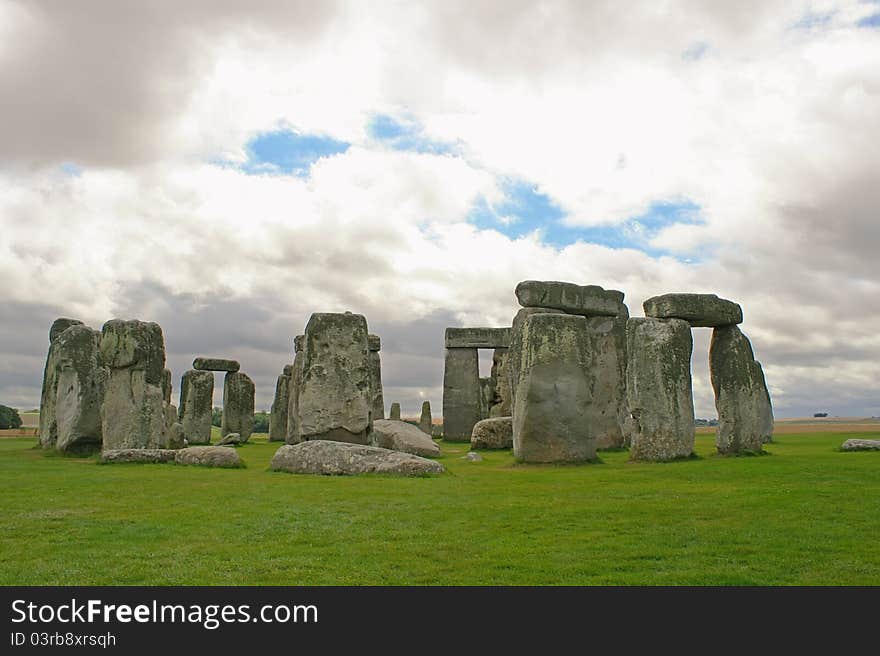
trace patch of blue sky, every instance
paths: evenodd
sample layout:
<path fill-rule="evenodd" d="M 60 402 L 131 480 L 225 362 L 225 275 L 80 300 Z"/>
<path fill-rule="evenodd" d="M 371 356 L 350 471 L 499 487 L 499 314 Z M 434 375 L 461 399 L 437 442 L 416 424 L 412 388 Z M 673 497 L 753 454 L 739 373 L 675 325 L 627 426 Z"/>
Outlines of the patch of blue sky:
<path fill-rule="evenodd" d="M 301 133 L 290 129 L 279 129 L 259 134 L 247 143 L 246 148 L 248 159 L 240 168 L 248 173 L 259 174 L 290 174 L 306 177 L 312 164 L 324 157 L 328 157 L 344 153 L 351 147 L 349 143 L 322 135 Z"/>
<path fill-rule="evenodd" d="M 700 40 L 689 45 L 687 49 L 682 52 L 682 59 L 689 61 L 698 61 L 707 55 L 711 48 L 709 44 Z"/>
<path fill-rule="evenodd" d="M 880 12 L 864 17 L 858 21 L 857 21 L 856 25 L 861 28 L 880 28 Z"/>
<path fill-rule="evenodd" d="M 73 177 L 77 177 L 81 175 L 83 171 L 82 168 L 73 162 L 63 162 L 60 166 L 61 171 L 67 175 Z"/>
<path fill-rule="evenodd" d="M 821 29 L 830 25 L 832 20 L 836 14 L 836 9 L 830 11 L 822 12 L 808 11 L 802 15 L 800 19 L 792 25 L 792 29 L 807 30 Z"/>
<path fill-rule="evenodd" d="M 370 138 L 377 142 L 394 150 L 441 155 L 454 153 L 458 150 L 455 144 L 432 139 L 425 134 L 423 126 L 413 119 L 404 117 L 395 117 L 385 114 L 377 114 L 372 117 L 367 125 L 367 133 Z"/>

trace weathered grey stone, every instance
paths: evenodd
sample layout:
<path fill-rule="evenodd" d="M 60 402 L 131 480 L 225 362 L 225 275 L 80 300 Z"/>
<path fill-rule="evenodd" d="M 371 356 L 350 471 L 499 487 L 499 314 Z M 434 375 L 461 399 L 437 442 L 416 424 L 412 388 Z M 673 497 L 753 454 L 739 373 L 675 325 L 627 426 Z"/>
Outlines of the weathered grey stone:
<path fill-rule="evenodd" d="M 392 402 L 390 410 L 390 419 L 396 421 L 401 421 L 401 408 L 399 402 Z"/>
<path fill-rule="evenodd" d="M 372 352 L 377 352 L 381 350 L 381 340 L 379 336 L 372 334 L 368 334 L 368 350 Z"/>
<path fill-rule="evenodd" d="M 370 349 L 368 355 L 370 382 L 371 407 L 372 417 L 373 420 L 384 418 L 384 397 L 381 373 L 381 361 L 378 349 L 374 350 Z"/>
<path fill-rule="evenodd" d="M 104 450 L 166 448 L 168 444 L 166 408 L 162 386 L 165 366 L 164 340 L 160 326 L 151 322 L 112 320 L 104 324 L 100 346 L 101 360 L 109 370 L 101 411 L 103 446 Z"/>
<path fill-rule="evenodd" d="M 50 344 L 55 341 L 56 338 L 68 328 L 75 325 L 83 325 L 83 322 L 75 319 L 63 318 L 57 318 L 50 327 L 49 336 L 49 340 Z"/>
<path fill-rule="evenodd" d="M 270 411 L 270 417 L 268 439 L 270 442 L 274 441 L 285 442 L 286 438 L 288 423 L 289 400 L 290 386 L 290 377 L 283 374 L 277 377 L 274 399 Z"/>
<path fill-rule="evenodd" d="M 481 387 L 479 377 L 477 349 L 454 348 L 445 350 L 444 382 L 442 403 L 444 427 L 444 441 L 469 441 L 473 427 L 481 418 Z"/>
<path fill-rule="evenodd" d="M 522 331 L 525 319 L 535 314 L 564 314 L 560 310 L 549 308 L 521 308 L 512 320 L 511 339 L 505 370 L 505 377 L 504 392 L 508 397 L 508 401 L 511 413 L 515 404 L 515 398 L 519 377 L 520 364 L 522 353 Z"/>
<path fill-rule="evenodd" d="M 586 320 L 583 316 L 539 313 L 526 317 L 523 323 L 519 380 L 516 392 L 513 416 L 513 447 L 515 457 L 524 462 L 575 462 L 591 460 L 596 457 L 596 440 L 586 419 L 586 409 L 591 400 L 591 382 L 587 376 L 585 357 Z"/>
<path fill-rule="evenodd" d="M 241 372 L 229 372 L 224 376 L 223 405 L 221 420 L 221 434 L 225 436 L 231 433 L 240 433 L 242 443 L 247 442 L 253 432 L 254 421 L 255 389 L 253 381 L 245 374 Z"/>
<path fill-rule="evenodd" d="M 212 412 L 214 385 L 214 374 L 210 371 L 189 370 L 182 375 L 180 390 L 180 402 L 179 417 L 185 438 L 190 445 L 209 444 L 211 440 Z"/>
<path fill-rule="evenodd" d="M 491 377 L 494 394 L 489 410 L 489 417 L 507 417 L 511 416 L 509 385 L 506 373 L 506 368 L 509 350 L 505 348 L 494 349 L 493 356 L 493 360 L 490 377 Z"/>
<path fill-rule="evenodd" d="M 176 450 L 174 460 L 178 464 L 225 468 L 240 468 L 244 465 L 238 452 L 234 449 L 218 446 L 194 446 Z"/>
<path fill-rule="evenodd" d="M 710 371 L 719 423 L 716 432 L 716 445 L 719 453 L 726 454 L 746 452 L 761 452 L 763 443 L 768 441 L 772 435 L 772 410 L 770 406 L 768 393 L 760 365 L 756 362 L 750 342 L 736 324 L 714 328 L 710 348 Z"/>
<path fill-rule="evenodd" d="M 41 440 L 42 446 L 53 446 L 63 452 L 98 450 L 102 445 L 101 409 L 108 371 L 100 363 L 100 333 L 82 324 L 72 324 L 69 328 L 57 335 L 50 348 L 53 371 L 50 381 L 54 383 L 54 397 L 47 406 L 46 441 Z"/>
<path fill-rule="evenodd" d="M 860 439 L 852 438 L 846 440 L 841 447 L 841 451 L 858 451 L 871 450 L 880 451 L 880 440 Z"/>
<path fill-rule="evenodd" d="M 293 445 L 282 445 L 273 457 L 270 466 L 271 470 L 307 474 L 340 475 L 351 475 L 367 473 L 394 474 L 412 476 L 445 472 L 444 467 L 438 462 L 410 454 L 371 446 L 324 440 L 313 440 Z"/>
<path fill-rule="evenodd" d="M 524 307 L 550 308 L 567 313 L 585 316 L 617 316 L 624 299 L 623 293 L 616 290 L 606 290 L 599 286 L 591 285 L 583 286 L 566 282 L 529 280 L 518 283 L 515 291 L 519 304 Z"/>
<path fill-rule="evenodd" d="M 217 358 L 198 357 L 193 360 L 193 369 L 197 370 L 206 371 L 237 372 L 240 370 L 240 363 L 234 360 Z"/>
<path fill-rule="evenodd" d="M 218 442 L 217 446 L 233 446 L 238 445 L 244 443 L 244 441 L 239 433 L 235 432 L 233 433 L 228 433 Z"/>
<path fill-rule="evenodd" d="M 175 421 L 169 425 L 167 429 L 168 433 L 168 448 L 173 449 L 181 449 L 189 445 L 185 438 L 182 423 Z M 168 406 L 175 415 L 177 411 L 175 407 L 173 405 Z"/>
<path fill-rule="evenodd" d="M 496 328 L 476 327 L 448 327 L 445 332 L 445 348 L 505 348 L 509 346 L 511 329 L 507 327 Z"/>
<path fill-rule="evenodd" d="M 174 449 L 152 448 L 145 449 L 129 448 L 123 449 L 110 449 L 102 451 L 100 460 L 102 464 L 125 463 L 162 463 L 173 462 L 179 450 Z"/>
<path fill-rule="evenodd" d="M 490 409 L 495 396 L 494 382 L 491 377 L 485 377 L 483 378 L 479 378 L 480 390 L 480 395 L 479 399 L 480 403 L 480 419 L 484 419 L 489 418 Z"/>
<path fill-rule="evenodd" d="M 305 335 L 298 335 L 294 337 L 294 352 L 299 353 L 303 351 L 304 345 Z"/>
<path fill-rule="evenodd" d="M 331 440 L 367 445 L 372 425 L 370 371 L 367 340 L 367 322 L 361 314 L 314 313 L 306 326 L 302 377 L 298 393 L 298 430 L 303 440 Z"/>
<path fill-rule="evenodd" d="M 172 374 L 171 370 L 166 368 L 163 372 L 162 382 L 163 398 L 166 404 L 171 404 L 171 400 L 173 391 L 172 378 Z"/>
<path fill-rule="evenodd" d="M 469 452 L 460 458 L 472 462 L 479 462 L 483 461 L 483 457 L 479 454 L 475 452 Z"/>
<path fill-rule="evenodd" d="M 646 300 L 643 305 L 646 317 L 659 318 L 675 318 L 684 320 L 694 327 L 718 327 L 727 325 L 740 324 L 743 320 L 742 309 L 738 304 L 711 294 L 672 293 L 653 297 Z"/>
<path fill-rule="evenodd" d="M 693 402 L 690 364 L 693 345 L 690 326 L 687 322 L 677 319 L 632 318 L 627 321 L 627 399 L 631 420 L 630 424 L 631 458 L 635 460 L 660 461 L 690 456 L 693 451 L 695 435 Z"/>
<path fill-rule="evenodd" d="M 425 457 L 435 457 L 440 455 L 440 449 L 434 441 L 417 427 L 406 422 L 380 419 L 373 422 L 372 445 L 387 449 L 409 453 Z"/>
<path fill-rule="evenodd" d="M 289 398 L 288 405 L 288 419 L 285 443 L 294 444 L 300 442 L 301 438 L 298 426 L 298 399 L 299 389 L 302 377 L 302 368 L 304 359 L 304 355 L 301 349 L 296 352 L 290 377 L 290 386 L 288 394 Z"/>
<path fill-rule="evenodd" d="M 586 338 L 588 376 L 593 379 L 591 399 L 587 410 L 587 418 L 591 431 L 595 435 L 597 449 L 622 448 L 625 444 L 623 428 L 628 412 L 626 396 L 626 334 L 627 312 L 623 311 L 618 317 L 591 317 L 586 319 Z"/>
<path fill-rule="evenodd" d="M 433 423 L 430 402 L 426 400 L 422 404 L 421 413 L 419 423 L 419 429 L 424 433 L 428 435 L 433 435 Z"/>
<path fill-rule="evenodd" d="M 292 364 L 288 364 L 283 367 L 282 375 L 286 376 L 289 378 L 292 374 L 294 367 L 295 366 L 291 363 Z"/>
<path fill-rule="evenodd" d="M 471 449 L 509 449 L 513 447 L 513 418 L 509 417 L 500 417 L 481 420 L 474 427 L 471 438 Z"/>

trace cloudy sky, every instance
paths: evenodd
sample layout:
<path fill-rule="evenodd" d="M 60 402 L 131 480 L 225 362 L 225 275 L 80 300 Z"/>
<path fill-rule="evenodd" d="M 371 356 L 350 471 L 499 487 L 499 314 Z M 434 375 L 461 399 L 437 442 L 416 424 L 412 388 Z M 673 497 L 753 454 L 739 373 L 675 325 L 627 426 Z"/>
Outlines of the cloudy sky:
<path fill-rule="evenodd" d="M 257 407 L 269 407 L 275 382 L 311 312 L 352 310 L 366 315 L 371 331 L 381 335 L 386 398 L 414 414 L 423 398 L 440 410 L 443 329 L 451 325 L 508 325 L 517 308 L 513 288 L 522 279 L 557 279 L 621 289 L 635 317 L 645 297 L 670 291 L 715 292 L 743 304 L 746 330 L 765 369 L 777 416 L 801 416 L 822 410 L 838 415 L 880 416 L 880 2 L 649 2 L 575 1 L 297 2 L 286 0 L 154 2 L 0 0 L 0 403 L 26 408 L 37 406 L 49 325 L 56 316 L 72 316 L 98 328 L 111 316 L 159 321 L 176 381 L 196 354 L 238 358 L 257 384 Z M 697 416 L 715 416 L 706 366 L 709 330 L 695 330 L 694 377 Z"/>

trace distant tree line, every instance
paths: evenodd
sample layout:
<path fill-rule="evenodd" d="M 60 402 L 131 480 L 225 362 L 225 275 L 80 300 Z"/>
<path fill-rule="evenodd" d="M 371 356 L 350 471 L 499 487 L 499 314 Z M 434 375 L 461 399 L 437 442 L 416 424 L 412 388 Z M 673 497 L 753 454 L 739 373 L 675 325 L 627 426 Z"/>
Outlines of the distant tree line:
<path fill-rule="evenodd" d="M 4 405 L 0 405 L 0 429 L 21 428 L 22 422 L 18 410 Z"/>
<path fill-rule="evenodd" d="M 270 415 L 266 412 L 255 412 L 254 419 L 254 427 L 253 431 L 256 433 L 268 433 L 269 427 L 269 421 Z M 212 410 L 212 425 L 219 427 L 221 426 L 222 414 L 222 408 L 218 407 L 214 407 Z"/>

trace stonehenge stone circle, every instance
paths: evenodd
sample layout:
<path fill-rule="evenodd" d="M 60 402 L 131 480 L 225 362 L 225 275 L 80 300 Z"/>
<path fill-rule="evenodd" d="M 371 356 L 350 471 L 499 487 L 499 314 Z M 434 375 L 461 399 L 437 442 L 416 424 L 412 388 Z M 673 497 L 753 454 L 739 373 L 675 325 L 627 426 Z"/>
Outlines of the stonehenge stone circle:
<path fill-rule="evenodd" d="M 240 363 L 234 360 L 216 358 L 196 357 L 193 362 L 193 369 L 207 371 L 236 372 L 240 371 Z"/>
<path fill-rule="evenodd" d="M 693 327 L 717 327 L 742 323 L 743 319 L 742 308 L 737 304 L 713 294 L 671 293 L 649 298 L 644 302 L 643 307 L 646 317 L 666 319 L 673 318 L 685 320 Z"/>
<path fill-rule="evenodd" d="M 425 457 L 435 457 L 440 455 L 440 449 L 432 439 L 417 427 L 406 422 L 380 419 L 374 421 L 371 444 L 378 447 L 409 453 Z"/>
<path fill-rule="evenodd" d="M 399 402 L 392 402 L 390 409 L 390 420 L 401 421 L 401 410 Z"/>
<path fill-rule="evenodd" d="M 381 343 L 379 336 L 375 335 L 368 335 L 369 366 L 371 397 L 371 408 L 373 420 L 380 419 L 384 419 L 384 399 L 381 374 L 381 359 L 379 354 Z"/>
<path fill-rule="evenodd" d="M 168 443 L 166 412 L 162 385 L 165 367 L 165 351 L 162 330 L 157 323 L 114 319 L 104 323 L 100 345 L 101 360 L 109 370 L 101 411 L 103 446 L 105 450 L 132 448 L 166 448 Z"/>
<path fill-rule="evenodd" d="M 225 436 L 231 433 L 240 433 L 242 443 L 247 442 L 253 432 L 254 423 L 255 389 L 253 381 L 244 373 L 237 371 L 235 372 L 227 372 L 224 378 L 223 399 L 223 406 L 221 420 L 221 434 Z"/>
<path fill-rule="evenodd" d="M 519 304 L 523 307 L 548 308 L 570 314 L 586 316 L 618 316 L 624 297 L 623 293 L 616 290 L 606 290 L 599 286 L 592 285 L 582 286 L 566 282 L 529 280 L 518 283 L 515 291 Z"/>
<path fill-rule="evenodd" d="M 716 444 L 718 452 L 724 454 L 761 451 L 763 443 L 770 441 L 773 430 L 773 419 L 769 396 L 761 367 L 755 359 L 750 342 L 736 325 L 714 327 L 710 347 L 710 372 L 718 417 Z"/>
<path fill-rule="evenodd" d="M 290 380 L 290 385 L 288 393 L 288 402 L 287 425 L 285 442 L 288 444 L 295 444 L 302 440 L 298 428 L 298 393 L 302 376 L 304 335 L 299 335 L 294 338 L 295 357 L 291 367 Z"/>
<path fill-rule="evenodd" d="M 288 423 L 289 398 L 291 383 L 290 376 L 283 373 L 277 377 L 274 399 L 270 411 L 270 420 L 269 425 L 268 442 L 277 441 L 284 442 L 286 439 Z M 285 366 L 285 371 L 289 368 Z"/>
<path fill-rule="evenodd" d="M 428 435 L 433 435 L 433 425 L 430 401 L 425 400 L 422 404 L 421 413 L 419 423 L 419 429 Z"/>
<path fill-rule="evenodd" d="M 585 361 L 586 317 L 573 315 L 544 313 L 527 316 L 522 324 L 520 371 L 513 412 L 513 448 L 515 457 L 524 462 L 576 462 L 596 459 L 596 440 L 587 414 L 592 392 Z"/>
<path fill-rule="evenodd" d="M 479 377 L 478 354 L 476 348 L 446 348 L 445 355 L 443 399 L 443 438 L 447 441 L 469 441 L 473 426 L 482 418 L 481 407 L 481 385 Z"/>
<path fill-rule="evenodd" d="M 293 445 L 282 445 L 271 459 L 270 468 L 274 471 L 283 471 L 302 474 L 349 475 L 368 473 L 395 474 L 409 476 L 419 476 L 430 473 L 441 473 L 446 470 L 441 464 L 433 460 L 410 454 L 377 447 L 327 440 L 312 440 Z"/>
<path fill-rule="evenodd" d="M 214 385 L 214 374 L 210 371 L 201 371 L 192 369 L 185 372 L 181 378 L 179 418 L 183 428 L 183 434 L 188 443 L 192 445 L 201 444 L 209 444 L 211 440 L 212 412 Z"/>
<path fill-rule="evenodd" d="M 471 439 L 471 449 L 509 449 L 513 447 L 513 418 L 509 417 L 500 417 L 481 420 L 474 426 Z"/>
<path fill-rule="evenodd" d="M 370 374 L 367 321 L 362 315 L 350 313 L 315 313 L 310 318 L 305 331 L 303 367 L 297 397 L 297 428 L 302 441 L 321 440 L 368 444 L 372 427 Z"/>
<path fill-rule="evenodd" d="M 695 437 L 694 414 L 690 366 L 693 343 L 690 326 L 686 321 L 678 319 L 630 318 L 626 327 L 628 363 L 626 376 L 628 405 L 631 418 L 631 458 L 635 460 L 661 461 L 690 456 L 693 452 Z"/>

